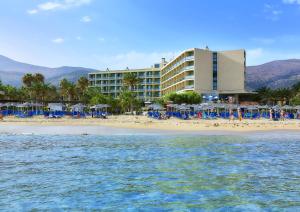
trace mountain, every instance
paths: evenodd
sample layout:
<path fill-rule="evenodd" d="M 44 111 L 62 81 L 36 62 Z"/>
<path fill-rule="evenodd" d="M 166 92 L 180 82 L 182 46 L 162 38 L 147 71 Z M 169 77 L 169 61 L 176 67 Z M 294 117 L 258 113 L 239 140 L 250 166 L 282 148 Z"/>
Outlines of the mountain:
<path fill-rule="evenodd" d="M 247 67 L 246 72 L 246 82 L 248 89 L 254 90 L 261 87 L 266 86 L 272 88 L 278 88 L 289 87 L 296 83 L 300 81 L 300 59 L 291 59 L 289 60 L 280 60 L 274 61 L 260 65 L 256 66 L 251 66 Z"/>
<path fill-rule="evenodd" d="M 4 56 L 0 55 L 0 77 L 1 81 L 5 84 L 9 84 L 15 86 L 20 86 L 22 82 L 22 78 L 25 73 L 42 73 L 45 77 L 47 82 L 49 82 L 55 85 L 58 85 L 61 79 L 65 78 L 73 82 L 77 81 L 81 76 L 85 76 L 89 73 L 96 70 L 87 68 L 79 67 L 73 67 L 65 66 L 56 68 L 52 68 L 40 66 L 33 65 L 16 61 Z"/>
<path fill-rule="evenodd" d="M 280 60 L 274 61 L 260 65 L 254 66 L 248 66 L 246 70 L 246 86 L 248 90 L 254 90 L 261 87 L 266 86 L 272 88 L 276 88 L 289 87 L 300 80 L 300 59 L 291 59 L 289 60 Z M 86 76 L 90 72 L 96 71 L 96 70 L 87 68 L 79 67 L 73 67 L 65 66 L 56 68 L 52 68 L 22 63 L 0 55 L 0 78 L 4 84 L 8 84 L 16 86 L 20 86 L 21 84 L 22 76 L 26 73 L 42 73 L 45 77 L 47 82 L 52 83 L 50 84 L 58 85 L 60 81 L 65 78 L 73 82 L 77 81 L 81 76 Z"/>

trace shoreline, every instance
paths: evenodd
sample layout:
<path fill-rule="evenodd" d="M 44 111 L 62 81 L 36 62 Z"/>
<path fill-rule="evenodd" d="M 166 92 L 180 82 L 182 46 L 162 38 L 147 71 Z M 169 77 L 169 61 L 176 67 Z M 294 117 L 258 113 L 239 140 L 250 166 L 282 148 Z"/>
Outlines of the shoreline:
<path fill-rule="evenodd" d="M 67 117 L 59 119 L 46 119 L 42 116 L 38 117 L 23 119 L 12 117 L 5 117 L 3 121 L 0 121 L 0 133 L 2 134 L 6 133 L 10 134 L 19 133 L 30 133 L 35 134 L 39 132 L 46 134 L 120 134 L 141 134 L 139 133 L 161 134 L 231 134 L 269 132 L 287 131 L 292 132 L 300 132 L 300 120 L 272 121 L 264 119 L 262 120 L 244 120 L 240 121 L 236 120 L 232 121 L 222 119 L 210 120 L 198 120 L 200 119 L 182 120 L 173 118 L 166 120 L 157 120 L 143 116 L 118 115 L 120 116 L 109 116 L 108 119 L 99 119 L 93 118 L 75 119 Z"/>

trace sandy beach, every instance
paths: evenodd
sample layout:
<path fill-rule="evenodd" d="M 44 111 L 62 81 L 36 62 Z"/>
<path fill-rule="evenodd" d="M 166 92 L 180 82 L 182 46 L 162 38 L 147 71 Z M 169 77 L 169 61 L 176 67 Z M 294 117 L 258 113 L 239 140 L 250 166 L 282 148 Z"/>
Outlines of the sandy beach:
<path fill-rule="evenodd" d="M 133 132 L 136 129 L 154 131 L 185 132 L 197 132 L 201 131 L 206 132 L 239 132 L 262 131 L 285 130 L 300 131 L 300 120 L 271 121 L 266 119 L 256 120 L 243 120 L 241 121 L 237 120 L 231 121 L 222 119 L 210 120 L 202 120 L 198 119 L 184 120 L 173 118 L 166 120 L 158 120 L 142 116 L 119 115 L 117 116 L 109 116 L 108 119 L 85 118 L 79 119 L 74 119 L 70 117 L 66 117 L 58 119 L 47 119 L 42 116 L 38 116 L 33 118 L 28 118 L 24 119 L 13 117 L 5 117 L 0 123 L 0 133 L 13 131 L 13 129 L 20 129 L 26 127 L 41 127 L 49 130 L 54 127 L 76 127 L 80 130 L 80 127 L 87 129 L 87 127 L 92 127 L 96 130 L 98 126 L 103 128 L 100 128 L 105 131 L 105 129 L 127 129 Z"/>

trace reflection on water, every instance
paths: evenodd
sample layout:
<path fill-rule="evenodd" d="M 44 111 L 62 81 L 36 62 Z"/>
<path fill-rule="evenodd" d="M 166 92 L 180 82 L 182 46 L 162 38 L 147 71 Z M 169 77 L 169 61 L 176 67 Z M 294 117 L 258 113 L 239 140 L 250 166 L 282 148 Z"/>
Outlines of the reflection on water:
<path fill-rule="evenodd" d="M 129 210 L 165 210 L 191 211 L 205 210 L 238 211 L 277 210 L 288 209 L 292 211 L 300 210 L 300 137 L 287 137 L 283 135 L 274 137 L 262 136 L 182 136 L 176 137 L 164 136 L 74 136 L 0 135 L 0 209 L 16 211 L 21 210 L 94 210 L 101 209 L 110 211 Z"/>

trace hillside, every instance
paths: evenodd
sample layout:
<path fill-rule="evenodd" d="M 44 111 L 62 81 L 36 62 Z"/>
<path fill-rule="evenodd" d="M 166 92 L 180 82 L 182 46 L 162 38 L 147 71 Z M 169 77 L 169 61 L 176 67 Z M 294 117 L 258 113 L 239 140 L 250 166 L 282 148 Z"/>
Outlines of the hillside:
<path fill-rule="evenodd" d="M 247 67 L 246 75 L 247 75 L 246 79 L 247 87 L 252 89 L 256 89 L 263 86 L 267 86 L 272 88 L 276 88 L 289 87 L 298 81 L 300 81 L 300 59 L 291 59 L 289 60 L 280 60 L 274 61 L 260 65 L 256 66 L 251 66 Z"/>
<path fill-rule="evenodd" d="M 66 78 L 74 83 L 80 76 L 87 76 L 87 72 L 88 73 L 96 70 L 87 68 L 79 67 L 71 67 L 65 66 L 56 68 L 52 68 L 40 66 L 33 65 L 16 61 L 6 57 L 0 55 L 0 78 L 3 83 L 12 85 L 16 86 L 20 86 L 22 77 L 26 73 L 42 73 L 45 77 L 47 81 L 55 85 L 57 85 L 61 79 Z"/>

